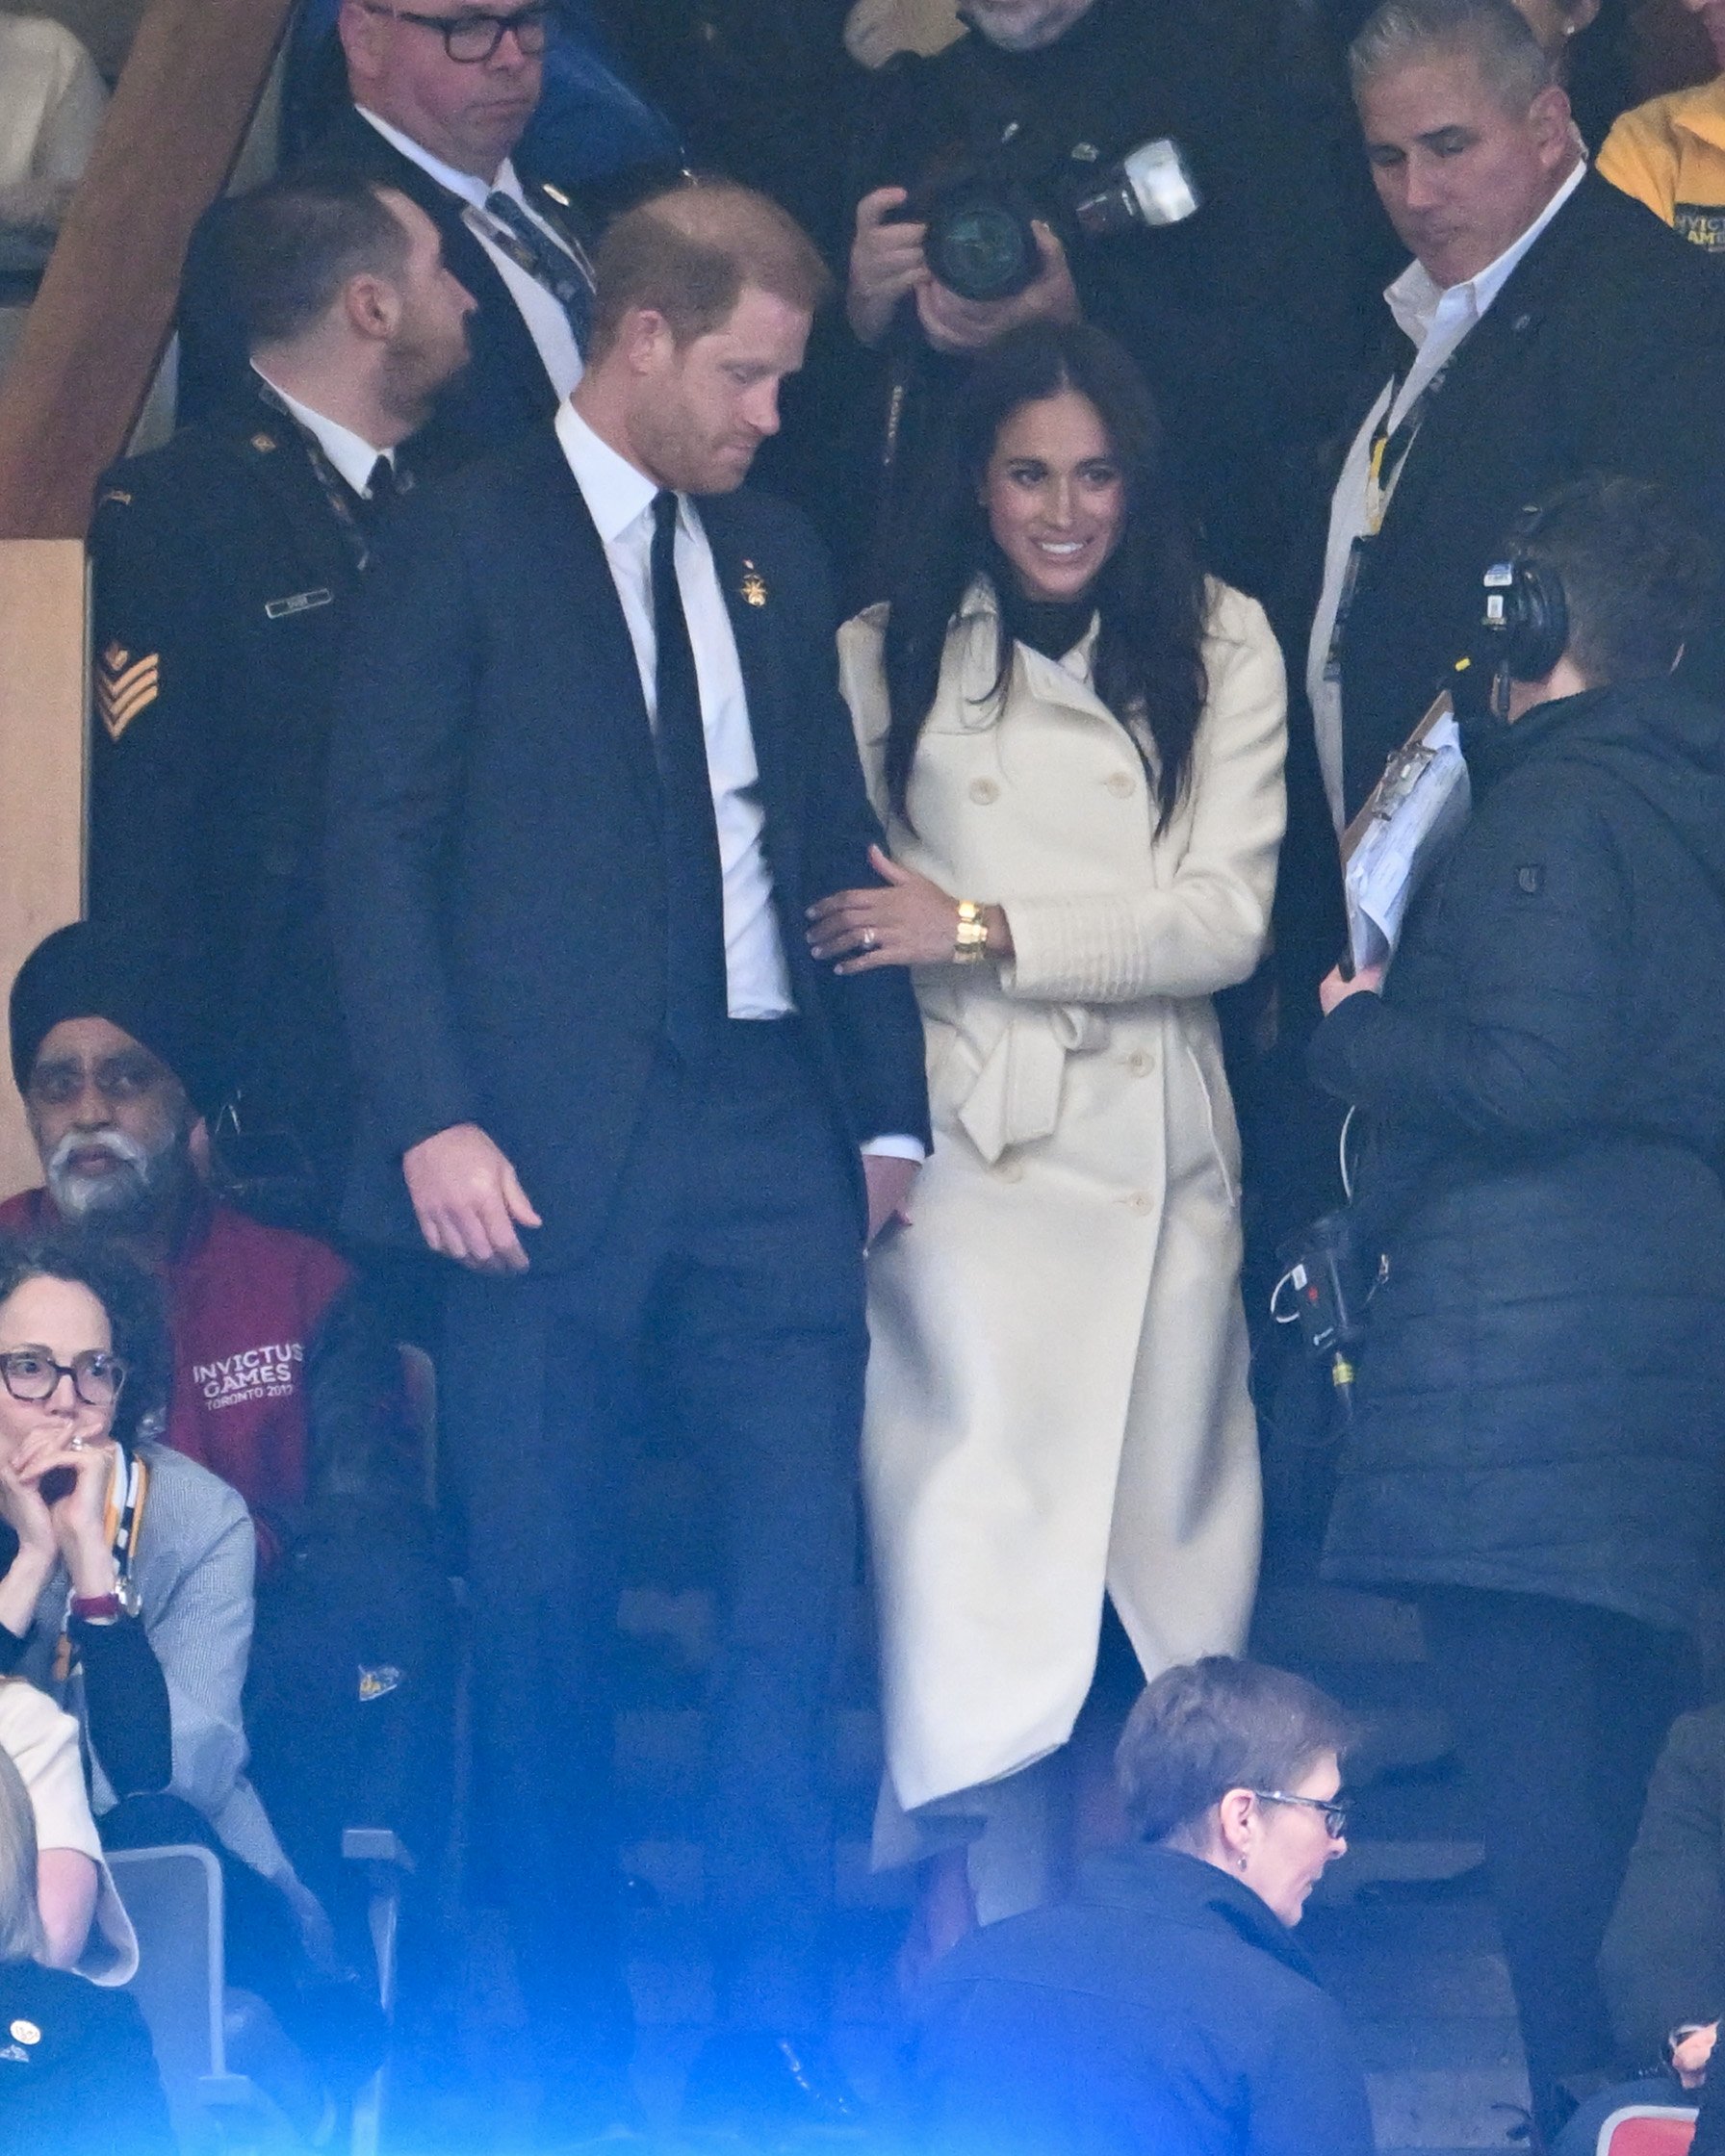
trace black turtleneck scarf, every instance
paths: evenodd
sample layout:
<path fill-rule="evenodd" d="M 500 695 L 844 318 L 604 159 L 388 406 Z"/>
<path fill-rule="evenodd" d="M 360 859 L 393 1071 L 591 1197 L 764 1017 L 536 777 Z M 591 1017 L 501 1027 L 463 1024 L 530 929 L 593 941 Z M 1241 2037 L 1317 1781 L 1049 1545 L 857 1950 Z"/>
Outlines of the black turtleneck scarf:
<path fill-rule="evenodd" d="M 1087 597 L 1073 602 L 1036 601 L 1024 596 L 1015 578 L 1003 577 L 996 578 L 1002 622 L 1010 638 L 1058 662 L 1082 641 L 1089 630 L 1095 614 L 1094 601 Z"/>

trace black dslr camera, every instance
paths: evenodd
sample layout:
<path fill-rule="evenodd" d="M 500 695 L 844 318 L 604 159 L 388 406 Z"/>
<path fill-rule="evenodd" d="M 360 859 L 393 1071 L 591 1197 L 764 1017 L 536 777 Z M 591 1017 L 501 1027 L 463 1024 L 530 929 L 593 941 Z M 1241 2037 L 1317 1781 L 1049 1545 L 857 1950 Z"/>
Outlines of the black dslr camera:
<path fill-rule="evenodd" d="M 1032 223 L 1044 213 L 1017 168 L 1014 153 L 1019 129 L 1009 126 L 996 152 L 984 160 L 937 164 L 900 215 L 928 224 L 924 252 L 932 275 L 961 297 L 977 303 L 1014 298 L 1035 281 L 1042 265 Z M 1096 238 L 1141 226 L 1157 227 L 1182 222 L 1200 207 L 1200 197 L 1178 144 L 1167 137 L 1142 143 L 1082 186 L 1061 181 L 1059 210 L 1085 236 Z"/>

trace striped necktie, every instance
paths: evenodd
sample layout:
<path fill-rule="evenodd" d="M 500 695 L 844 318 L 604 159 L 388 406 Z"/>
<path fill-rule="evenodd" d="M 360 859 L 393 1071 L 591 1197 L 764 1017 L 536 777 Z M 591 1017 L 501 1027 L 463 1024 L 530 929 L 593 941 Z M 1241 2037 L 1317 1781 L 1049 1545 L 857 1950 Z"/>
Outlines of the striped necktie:
<path fill-rule="evenodd" d="M 491 235 L 497 244 L 558 300 L 568 320 L 579 349 L 585 356 L 592 321 L 592 289 L 583 265 L 554 242 L 509 193 L 494 189 L 486 198 L 485 213 L 502 230 Z"/>

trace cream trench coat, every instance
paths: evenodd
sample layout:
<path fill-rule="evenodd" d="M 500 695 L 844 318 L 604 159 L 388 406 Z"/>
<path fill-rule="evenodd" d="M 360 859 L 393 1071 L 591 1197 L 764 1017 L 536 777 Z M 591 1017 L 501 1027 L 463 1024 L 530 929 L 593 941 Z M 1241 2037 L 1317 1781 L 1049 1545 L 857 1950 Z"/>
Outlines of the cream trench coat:
<path fill-rule="evenodd" d="M 1254 1590 L 1261 1519 L 1258 1460 L 1240 1294 L 1239 1144 L 1210 994 L 1249 976 L 1264 950 L 1284 815 L 1285 680 L 1279 650 L 1257 603 L 1214 582 L 1206 647 L 1210 689 L 1185 794 L 1162 834 L 1134 744 L 1089 686 L 1089 640 L 1060 663 L 1018 646 L 1003 709 L 992 703 L 995 601 L 986 581 L 972 589 L 950 634 L 936 702 L 916 750 L 905 823 L 888 816 L 883 770 L 888 713 L 881 660 L 886 609 L 872 608 L 840 630 L 841 672 L 873 797 L 895 858 L 955 895 L 1004 905 L 1016 950 L 1012 962 L 918 968 L 936 1147 L 912 1195 L 913 1226 L 888 1232 L 869 1261 L 871 1339 L 862 1461 L 881 1613 L 887 1760 L 893 1791 L 905 1811 L 1024 1768 L 1067 1741 L 1093 1677 L 1106 1586 L 1146 1672 L 1243 1645 Z"/>

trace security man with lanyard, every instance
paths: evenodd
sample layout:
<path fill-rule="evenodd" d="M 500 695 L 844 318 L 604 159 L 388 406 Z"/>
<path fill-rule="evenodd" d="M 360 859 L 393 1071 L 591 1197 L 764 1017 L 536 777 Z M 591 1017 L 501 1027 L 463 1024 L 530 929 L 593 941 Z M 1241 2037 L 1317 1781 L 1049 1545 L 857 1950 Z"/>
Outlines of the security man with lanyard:
<path fill-rule="evenodd" d="M 113 468 L 101 486 L 92 531 L 95 638 L 91 863 L 91 917 L 125 923 L 205 965 L 228 1014 L 228 1085 L 245 1136 L 274 1141 L 278 1177 L 292 1185 L 301 1227 L 332 1219 L 347 1145 L 348 1062 L 322 927 L 318 867 L 333 668 L 378 519 L 413 477 L 401 449 L 466 358 L 470 297 L 446 270 L 432 222 L 406 197 L 345 173 L 276 182 L 237 202 L 221 227 L 223 269 L 251 354 L 245 394 L 159 450 Z"/>
<path fill-rule="evenodd" d="M 1672 483 L 1715 536 L 1725 527 L 1725 446 L 1717 386 L 1725 352 L 1725 291 L 1705 259 L 1588 170 L 1551 63 L 1510 0 L 1395 0 L 1377 10 L 1354 41 L 1350 59 L 1367 155 L 1383 206 L 1414 258 L 1384 295 L 1399 332 L 1396 360 L 1370 385 L 1328 504 L 1327 544 L 1308 551 L 1324 576 L 1298 631 L 1309 634 L 1306 683 L 1330 821 L 1343 830 L 1424 711 L 1467 632 L 1480 576 L 1514 512 L 1547 487 L 1596 470 Z M 1686 669 L 1712 668 L 1716 654 L 1689 651 Z"/>

